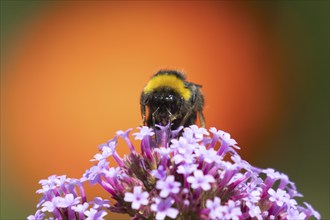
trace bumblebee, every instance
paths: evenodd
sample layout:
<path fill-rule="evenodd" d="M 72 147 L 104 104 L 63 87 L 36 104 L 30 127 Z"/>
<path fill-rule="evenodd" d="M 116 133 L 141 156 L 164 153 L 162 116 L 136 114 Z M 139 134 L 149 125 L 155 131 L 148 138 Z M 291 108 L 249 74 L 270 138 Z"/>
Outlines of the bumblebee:
<path fill-rule="evenodd" d="M 180 72 L 172 70 L 161 70 L 153 75 L 144 88 L 141 94 L 140 101 L 142 120 L 143 125 L 151 126 L 155 128 L 156 124 L 164 126 L 170 123 L 171 125 L 171 129 L 174 130 L 181 126 L 189 126 L 196 123 L 197 114 L 199 118 L 201 126 L 205 127 L 205 121 L 203 113 L 204 99 L 200 89 L 203 86 L 186 81 L 185 76 Z"/>

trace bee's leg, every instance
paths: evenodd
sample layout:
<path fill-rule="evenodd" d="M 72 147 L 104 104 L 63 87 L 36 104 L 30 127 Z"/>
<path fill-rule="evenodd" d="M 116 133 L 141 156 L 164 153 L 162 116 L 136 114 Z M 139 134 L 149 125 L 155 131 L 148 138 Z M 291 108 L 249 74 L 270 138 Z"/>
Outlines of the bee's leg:
<path fill-rule="evenodd" d="M 141 109 L 142 121 L 142 125 L 146 125 L 147 124 L 146 121 L 146 106 L 143 104 L 141 104 Z"/>
<path fill-rule="evenodd" d="M 154 131 L 155 135 L 155 139 L 156 143 L 158 143 L 157 136 L 157 131 L 156 127 L 155 116 L 158 110 L 159 110 L 159 106 L 152 114 L 152 122 L 153 126 L 152 124 Z"/>
<path fill-rule="evenodd" d="M 180 124 L 180 126 L 184 126 L 189 116 L 191 115 L 192 109 L 189 109 L 188 111 L 182 120 Z"/>
<path fill-rule="evenodd" d="M 155 122 L 156 124 L 155 120 L 155 116 L 159 109 L 159 106 L 152 114 L 152 120 L 154 129 L 155 127 Z"/>
<path fill-rule="evenodd" d="M 199 112 L 199 116 L 201 127 L 205 128 L 205 119 L 204 115 L 202 111 L 197 111 Z"/>
<path fill-rule="evenodd" d="M 171 135 L 171 131 L 172 121 L 176 119 L 176 116 L 171 113 L 169 109 L 167 109 L 167 111 L 169 115 L 169 130 L 168 128 L 167 133 L 168 140 L 169 142 Z"/>

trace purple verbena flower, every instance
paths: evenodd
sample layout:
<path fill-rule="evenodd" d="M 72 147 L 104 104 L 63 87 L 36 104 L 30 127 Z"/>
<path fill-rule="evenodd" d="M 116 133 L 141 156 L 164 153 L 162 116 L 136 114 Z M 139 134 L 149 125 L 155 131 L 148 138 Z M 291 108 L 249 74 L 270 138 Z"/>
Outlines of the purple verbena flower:
<path fill-rule="evenodd" d="M 246 206 L 247 206 L 249 210 L 248 211 L 249 216 L 253 218 L 257 218 L 259 220 L 263 219 L 262 218 L 261 211 L 260 207 L 256 205 L 252 202 L 248 202 L 250 201 L 246 202 Z"/>
<path fill-rule="evenodd" d="M 143 140 L 144 137 L 149 136 L 153 136 L 155 133 L 152 131 L 154 130 L 146 126 L 142 126 L 144 127 L 138 127 L 139 130 L 140 128 L 140 132 L 134 133 L 133 134 L 134 137 L 135 135 L 135 139 L 138 140 Z"/>
<path fill-rule="evenodd" d="M 160 190 L 160 191 L 159 195 L 164 198 L 167 198 L 170 193 L 174 193 L 174 194 L 179 192 L 180 190 L 181 183 L 176 181 L 175 180 L 173 175 L 169 175 L 171 176 L 167 176 L 165 180 L 158 180 L 156 184 L 156 188 Z"/>
<path fill-rule="evenodd" d="M 128 146 L 131 151 L 131 152 L 135 152 L 135 149 L 132 143 L 129 138 L 129 135 L 130 131 L 134 130 L 131 128 L 129 129 L 128 129 L 125 131 L 120 130 L 116 132 L 116 134 L 118 137 L 122 137 L 124 139 Z"/>
<path fill-rule="evenodd" d="M 279 189 L 276 190 L 278 191 L 274 191 L 272 188 L 268 190 L 269 196 L 270 194 L 269 200 L 276 203 L 278 206 L 282 206 L 285 202 L 287 202 L 289 197 L 287 193 L 283 190 Z"/>
<path fill-rule="evenodd" d="M 179 212 L 178 210 L 172 207 L 174 200 L 170 197 L 169 197 L 165 199 L 157 198 L 155 198 L 155 203 L 150 206 L 152 207 L 150 207 L 152 211 L 156 212 L 156 214 L 155 218 L 158 220 L 162 220 L 166 218 L 166 216 L 171 217 L 169 218 L 175 219 L 177 216 Z"/>
<path fill-rule="evenodd" d="M 89 202 L 92 204 L 93 204 L 93 208 L 99 210 L 104 207 L 105 208 L 110 208 L 110 201 L 106 199 L 102 199 L 101 197 L 95 197 L 93 201 Z"/>
<path fill-rule="evenodd" d="M 191 187 L 194 189 L 201 188 L 206 191 L 211 189 L 211 187 L 210 183 L 216 182 L 215 181 L 214 177 L 208 174 L 206 175 L 205 176 L 201 170 L 197 170 L 193 172 L 194 176 L 189 176 L 187 179 L 188 182 L 191 183 Z"/>
<path fill-rule="evenodd" d="M 177 173 L 186 175 L 187 174 L 189 175 L 190 174 L 197 170 L 198 165 L 197 164 L 193 164 L 185 163 L 186 164 L 179 165 L 177 168 Z"/>
<path fill-rule="evenodd" d="M 109 144 L 113 146 L 111 147 L 110 147 L 106 145 L 107 146 L 102 146 L 101 149 L 102 152 L 95 155 L 94 154 L 94 159 L 90 160 L 93 161 L 98 161 L 107 159 L 108 157 L 113 155 L 115 151 L 115 144 L 116 143 L 112 142 Z"/>
<path fill-rule="evenodd" d="M 63 198 L 59 197 L 54 197 L 51 201 L 47 201 L 42 204 L 42 208 L 41 211 L 46 212 L 46 211 L 49 212 L 53 212 L 55 209 L 56 211 L 56 209 L 61 202 L 61 199 Z"/>
<path fill-rule="evenodd" d="M 194 137 L 197 141 L 199 141 L 203 140 L 204 135 L 209 135 L 209 133 L 205 128 L 201 128 L 196 125 L 191 125 L 190 128 L 193 133 Z"/>
<path fill-rule="evenodd" d="M 105 160 L 100 160 L 97 164 L 93 166 L 83 174 L 83 180 L 89 180 L 92 185 L 101 182 L 101 178 L 104 174 L 104 170 L 109 166 L 109 162 L 108 162 Z"/>
<path fill-rule="evenodd" d="M 153 176 L 158 179 L 164 179 L 166 176 L 166 170 L 165 170 L 163 165 L 161 165 L 157 168 L 159 169 L 153 170 L 150 172 L 152 176 Z"/>
<path fill-rule="evenodd" d="M 238 201 L 229 200 L 226 205 L 225 205 L 223 209 L 223 213 L 224 219 L 231 219 L 236 220 L 234 219 L 239 219 L 239 218 L 242 214 L 240 205 L 242 204 Z"/>
<path fill-rule="evenodd" d="M 43 214 L 41 210 L 37 210 L 35 214 L 33 215 L 28 216 L 27 219 L 28 220 L 43 220 L 45 216 L 44 212 Z"/>
<path fill-rule="evenodd" d="M 141 186 L 135 186 L 134 189 L 133 193 L 127 192 L 125 194 L 124 200 L 127 202 L 131 202 L 131 207 L 134 209 L 139 209 L 141 205 L 148 205 L 149 201 L 148 199 L 149 195 L 149 193 L 147 192 L 143 192 Z"/>
<path fill-rule="evenodd" d="M 172 154 L 172 149 L 168 148 L 160 147 L 161 148 L 156 148 L 154 151 L 158 153 L 162 156 L 169 157 L 170 155 L 171 152 Z"/>
<path fill-rule="evenodd" d="M 206 206 L 208 213 L 209 211 L 208 217 L 209 215 L 210 219 L 219 219 L 223 218 L 223 206 L 221 206 L 221 199 L 219 197 L 215 197 L 213 200 L 209 199 L 206 201 Z"/>
<path fill-rule="evenodd" d="M 86 211 L 89 205 L 86 201 L 84 204 L 79 204 L 75 206 L 72 206 L 72 209 L 77 212 L 82 212 Z"/>
<path fill-rule="evenodd" d="M 58 202 L 58 207 L 65 208 L 70 206 L 75 205 L 79 203 L 81 198 L 79 197 L 74 198 L 73 194 L 66 194 L 64 198 L 61 198 Z"/>
<path fill-rule="evenodd" d="M 107 212 L 103 210 L 99 210 L 99 211 L 93 208 L 89 209 L 91 210 L 87 210 L 83 213 L 87 216 L 86 220 L 101 220 L 105 219 L 103 217 L 107 215 Z"/>
<path fill-rule="evenodd" d="M 304 212 L 298 212 L 300 211 L 294 208 L 289 208 L 287 212 L 287 217 L 286 215 L 287 220 L 301 220 L 306 219 L 307 216 L 306 215 Z"/>
<path fill-rule="evenodd" d="M 317 219 L 320 219 L 321 218 L 320 214 L 316 211 L 314 209 L 309 203 L 305 202 L 304 203 L 307 208 L 308 209 L 303 209 L 300 207 L 301 210 L 303 210 L 303 211 L 306 215 L 309 219 L 309 217 L 313 216 Z"/>

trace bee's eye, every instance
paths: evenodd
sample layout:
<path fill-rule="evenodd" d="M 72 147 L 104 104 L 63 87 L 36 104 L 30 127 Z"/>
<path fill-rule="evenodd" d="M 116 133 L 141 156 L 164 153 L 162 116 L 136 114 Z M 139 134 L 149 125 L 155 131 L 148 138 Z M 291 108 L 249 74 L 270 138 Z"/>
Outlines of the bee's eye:
<path fill-rule="evenodd" d="M 169 95 L 165 97 L 166 102 L 173 102 L 174 98 L 173 95 Z"/>
<path fill-rule="evenodd" d="M 157 95 L 155 95 L 154 98 L 155 101 L 159 101 L 163 98 L 161 96 Z"/>

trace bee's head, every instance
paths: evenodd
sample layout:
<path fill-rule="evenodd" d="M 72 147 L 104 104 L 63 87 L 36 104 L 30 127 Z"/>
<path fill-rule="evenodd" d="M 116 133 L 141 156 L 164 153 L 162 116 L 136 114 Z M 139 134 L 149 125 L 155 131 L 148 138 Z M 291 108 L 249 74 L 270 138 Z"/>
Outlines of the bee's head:
<path fill-rule="evenodd" d="M 163 87 L 165 88 L 160 88 L 154 91 L 149 97 L 149 99 L 147 105 L 151 114 L 151 116 L 155 118 L 154 119 L 156 124 L 166 125 L 171 121 L 175 120 L 177 118 L 181 111 L 182 107 L 184 103 L 184 98 L 182 97 L 172 89 L 167 87 Z"/>
<path fill-rule="evenodd" d="M 201 116 L 202 115 L 203 101 L 203 97 L 199 89 L 201 86 L 186 81 L 184 75 L 178 71 L 166 70 L 161 70 L 152 76 L 142 91 L 140 100 L 142 119 L 143 117 L 143 124 L 150 126 L 161 125 L 165 126 L 171 123 L 171 129 L 175 129 L 182 125 L 183 126 L 188 126 L 196 122 L 197 110 Z M 202 119 L 202 123 L 204 123 L 203 118 Z"/>

